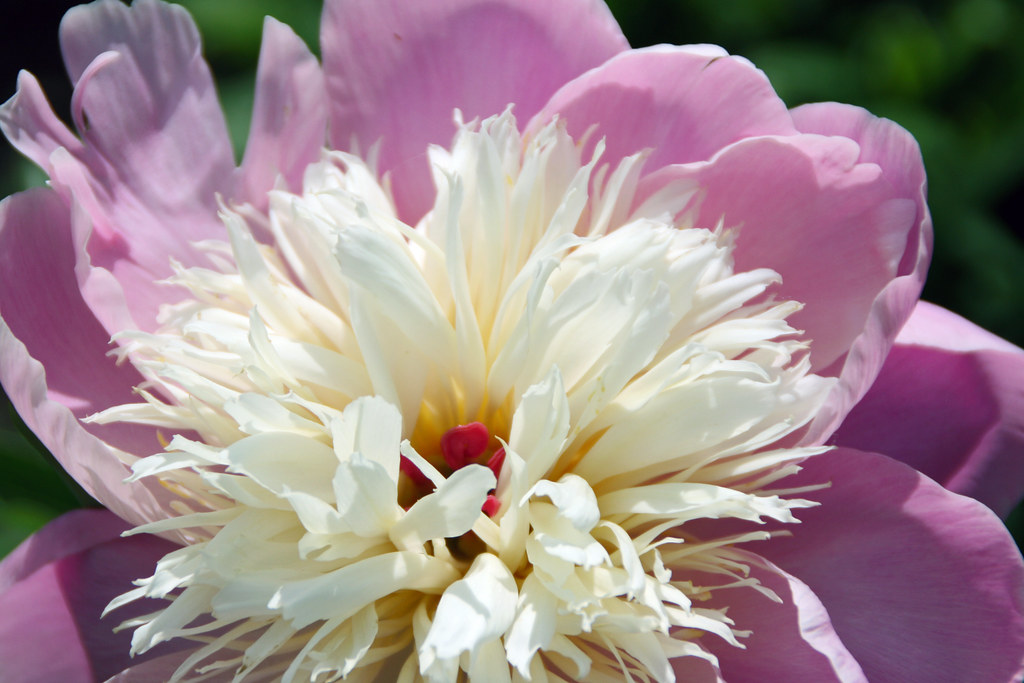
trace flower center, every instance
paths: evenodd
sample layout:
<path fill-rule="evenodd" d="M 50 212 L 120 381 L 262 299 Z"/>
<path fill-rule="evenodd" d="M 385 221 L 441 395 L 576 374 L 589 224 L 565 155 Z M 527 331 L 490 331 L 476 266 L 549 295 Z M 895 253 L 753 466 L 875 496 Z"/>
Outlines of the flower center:
<path fill-rule="evenodd" d="M 478 421 L 448 429 L 440 438 L 439 451 L 446 468 L 441 469 L 442 473 L 448 476 L 470 464 L 486 465 L 492 472 L 496 480 L 500 475 L 505 456 L 504 446 L 492 442 L 491 436 L 486 426 Z M 402 456 L 400 463 L 401 472 L 408 478 L 404 490 L 400 490 L 399 497 L 402 506 L 407 509 L 418 499 L 434 490 L 435 486 L 425 474 L 407 457 Z M 490 517 L 494 516 L 500 506 L 497 496 L 490 492 L 482 507 L 482 511 Z"/>
<path fill-rule="evenodd" d="M 534 677 L 671 679 L 671 656 L 713 657 L 704 643 L 715 637 L 737 646 L 744 632 L 721 611 L 699 606 L 710 594 L 740 588 L 766 591 L 745 575 L 747 556 L 729 546 L 770 536 L 756 529 L 708 539 L 693 533 L 693 519 L 795 522 L 791 511 L 810 504 L 770 489 L 818 450 L 775 446 L 812 417 L 833 383 L 809 373 L 805 345 L 785 321 L 800 305 L 771 299 L 769 289 L 779 276 L 767 269 L 734 273 L 731 237 L 719 226 L 691 227 L 695 188 L 667 186 L 638 199 L 643 154 L 596 172 L 602 145 L 589 161 L 557 121 L 523 141 L 510 112 L 477 125 L 461 125 L 451 150 L 429 150 L 438 192 L 434 207 L 417 227 L 402 224 L 377 176 L 356 157 L 333 152 L 307 170 L 303 194 L 273 191 L 267 217 L 223 211 L 230 243 L 206 246 L 215 268 L 179 270 L 175 280 L 195 297 L 163 311 L 164 330 L 121 334 L 119 354 L 143 373 L 142 404 L 113 408 L 92 419 L 150 424 L 174 434 L 163 450 L 133 463 L 133 478 L 157 477 L 178 494 L 173 517 L 136 529 L 178 537 L 184 545 L 109 609 L 145 596 L 171 600 L 169 608 L 134 620 L 133 651 L 144 651 L 169 638 L 194 638 L 201 644 L 175 675 L 177 681 L 194 671 L 263 671 L 287 681 L 335 680 L 355 672 L 384 680 L 492 680 L 496 671 Z M 253 238 L 253 222 L 274 237 L 270 245 Z"/>

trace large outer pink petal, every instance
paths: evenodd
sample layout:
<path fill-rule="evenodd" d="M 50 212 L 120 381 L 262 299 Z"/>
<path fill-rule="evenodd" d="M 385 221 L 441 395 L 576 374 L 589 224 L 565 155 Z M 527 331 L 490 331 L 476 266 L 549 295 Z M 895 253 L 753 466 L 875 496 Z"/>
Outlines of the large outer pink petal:
<path fill-rule="evenodd" d="M 85 426 L 78 419 L 111 405 L 137 401 L 131 388 L 142 379 L 129 365 L 118 366 L 107 354 L 110 338 L 83 301 L 75 279 L 69 220 L 63 201 L 52 190 L 38 189 L 5 198 L 0 208 L 0 382 L 22 418 L 71 475 L 95 498 L 124 518 L 135 522 L 162 517 L 161 506 L 171 495 L 156 483 L 129 486 L 122 483 L 128 472 L 114 449 L 118 448 L 146 455 L 161 449 L 153 429 L 129 425 Z"/>
<path fill-rule="evenodd" d="M 870 451 L 881 452 L 905 462 L 951 490 L 978 499 L 1004 517 L 1018 503 L 1024 484 L 1024 351 L 944 309 L 923 302 L 918 305 L 868 394 L 851 412 L 833 438 L 833 443 Z"/>
<path fill-rule="evenodd" d="M 640 199 L 673 181 L 690 180 L 700 185 L 698 225 L 714 227 L 719 219 L 738 230 L 736 257 L 738 268 L 771 267 L 784 279 L 776 294 L 806 304 L 792 320 L 812 341 L 812 361 L 816 370 L 842 378 L 839 387 L 811 428 L 807 441 L 824 440 L 868 388 L 921 289 L 931 245 L 930 221 L 924 201 L 924 174 L 919 149 L 911 136 L 897 125 L 856 108 L 833 104 L 806 106 L 789 113 L 762 73 L 741 58 L 729 57 L 719 47 L 658 47 L 624 53 L 562 87 L 530 125 L 536 127 L 557 113 L 577 137 L 593 128 L 592 139 L 606 138 L 605 162 L 614 163 L 624 155 L 650 148 L 646 169 L 651 173 L 641 184 Z"/>
<path fill-rule="evenodd" d="M 704 607 L 725 608 L 738 629 L 753 631 L 750 636 L 741 640 L 746 649 L 739 649 L 719 639 L 705 638 L 701 640 L 719 659 L 722 677 L 729 682 L 782 681 L 825 683 L 867 683 L 863 671 L 834 631 L 828 613 L 819 600 L 804 583 L 778 568 L 755 557 L 749 563 L 751 575 L 776 594 L 783 602 L 777 603 L 762 594 L 748 588 L 740 588 L 718 591 Z"/>
<path fill-rule="evenodd" d="M 149 0 L 140 0 L 129 7 L 115 0 L 104 0 L 70 10 L 61 24 L 61 41 L 67 67 L 75 85 L 72 108 L 81 143 L 53 116 L 33 79 L 22 77 L 18 94 L 6 104 L 0 117 L 7 137 L 48 172 L 55 186 L 77 213 L 75 226 L 82 249 L 79 259 L 79 279 L 87 301 L 109 332 L 133 326 L 152 330 L 159 305 L 175 295 L 153 281 L 170 275 L 169 257 L 190 265 L 199 259 L 189 243 L 219 234 L 222 228 L 216 216 L 216 192 L 229 190 L 233 181 L 233 158 L 223 118 L 208 68 L 201 56 L 199 36 L 189 15 L 180 7 Z"/>
<path fill-rule="evenodd" d="M 781 274 L 782 282 L 775 291 L 780 297 L 801 302 L 805 306 L 789 320 L 812 340 L 811 359 L 814 370 L 823 371 L 843 357 L 862 330 L 876 296 L 897 274 L 914 220 L 915 204 L 909 200 L 894 196 L 878 165 L 858 162 L 858 146 L 846 138 L 799 135 L 787 137 L 761 137 L 745 139 L 724 149 L 711 162 L 676 166 L 665 170 L 664 175 L 696 181 L 702 194 L 696 225 L 713 227 L 720 220 L 737 230 L 735 260 L 738 271 L 768 266 Z M 660 179 L 658 172 L 650 179 L 655 186 Z"/>
<path fill-rule="evenodd" d="M 764 75 L 745 59 L 729 56 L 720 48 L 709 46 L 657 46 L 622 53 L 560 88 L 529 125 L 530 130 L 543 125 L 556 115 L 565 120 L 570 133 L 578 140 L 592 130 L 588 150 L 602 137 L 607 144 L 603 161 L 614 165 L 620 158 L 648 148 L 650 152 L 646 168 L 650 171 L 667 165 L 707 160 L 725 146 L 748 137 L 764 135 L 789 135 L 797 133 L 787 110 Z"/>
<path fill-rule="evenodd" d="M 367 150 L 380 140 L 379 171 L 390 172 L 395 199 L 402 217 L 415 222 L 431 206 L 434 192 L 427 169 L 426 151 L 428 144 L 449 144 L 454 135 L 453 110 L 459 107 L 467 120 L 497 114 L 513 103 L 518 120 L 526 122 L 560 85 L 629 47 L 606 6 L 597 0 L 441 0 L 434 2 L 407 2 L 400 0 L 328 0 L 325 4 L 321 40 L 330 101 L 330 140 L 333 148 Z"/>
<path fill-rule="evenodd" d="M 819 441 L 837 428 L 845 415 L 870 387 L 880 369 L 897 334 L 913 310 L 922 289 L 932 250 L 932 223 L 926 202 L 927 186 L 920 150 L 915 140 L 906 130 L 889 120 L 876 117 L 862 108 L 833 103 L 800 106 L 792 112 L 794 121 L 801 132 L 846 137 L 858 143 L 860 150 L 858 162 L 878 165 L 884 181 L 890 185 L 892 198 L 913 202 L 914 214 L 908 226 L 904 251 L 894 278 L 877 293 L 857 337 L 851 340 L 848 353 L 837 361 L 827 372 L 840 378 L 840 383 L 826 407 L 812 423 L 807 441 Z M 817 313 L 826 325 L 831 313 L 825 308 Z"/>
<path fill-rule="evenodd" d="M 107 511 L 83 510 L 70 513 L 46 526 L 0 564 L 0 683 L 89 683 L 107 678 L 129 666 L 130 632 L 113 633 L 112 629 L 122 620 L 154 608 L 156 604 L 138 604 L 103 619 L 99 618 L 108 601 L 130 588 L 133 578 L 150 574 L 157 560 L 176 546 L 152 536 L 123 539 L 118 536 L 126 525 Z M 168 652 L 165 647 L 152 655 Z"/>
<path fill-rule="evenodd" d="M 327 102 L 323 76 L 317 61 L 302 40 L 286 25 L 267 17 L 264 23 L 263 39 L 257 72 L 257 81 L 253 115 L 245 154 L 239 171 L 240 178 L 234 199 L 248 202 L 263 211 L 267 205 L 267 192 L 280 176 L 286 189 L 297 191 L 301 189 L 302 176 L 307 165 L 318 159 L 326 143 Z"/>
<path fill-rule="evenodd" d="M 966 681 L 1007 682 L 1024 673 L 1024 561 L 999 519 L 979 502 L 950 492 L 914 470 L 890 458 L 844 447 L 808 460 L 804 472 L 785 483 L 833 482 L 831 487 L 805 496 L 822 502 L 820 507 L 800 511 L 801 525 L 791 528 L 793 535 L 751 545 L 750 550 L 759 553 L 807 584 L 828 610 L 833 627 L 872 683 L 962 683 Z"/>

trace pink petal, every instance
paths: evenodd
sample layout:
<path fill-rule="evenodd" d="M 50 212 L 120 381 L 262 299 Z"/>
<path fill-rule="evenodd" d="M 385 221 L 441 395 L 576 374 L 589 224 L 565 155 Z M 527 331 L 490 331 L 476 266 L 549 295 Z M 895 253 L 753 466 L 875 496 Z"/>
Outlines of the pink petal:
<path fill-rule="evenodd" d="M 890 120 L 874 116 L 864 108 L 829 102 L 804 105 L 791 110 L 791 114 L 799 132 L 835 136 L 843 136 L 858 142 L 861 149 L 860 162 L 879 164 L 888 181 L 893 185 L 895 194 L 914 199 L 919 202 L 919 221 L 925 222 L 928 218 L 924 202 L 926 186 L 925 170 L 921 162 L 920 150 L 912 136 L 904 129 Z M 916 265 L 912 259 L 905 265 L 912 267 Z"/>
<path fill-rule="evenodd" d="M 999 519 L 979 502 L 950 492 L 914 470 L 890 458 L 844 447 L 805 462 L 805 471 L 784 483 L 833 482 L 831 487 L 804 496 L 821 501 L 821 507 L 800 511 L 801 526 L 792 528 L 793 537 L 778 537 L 749 547 L 807 584 L 828 610 L 833 627 L 871 681 L 909 683 L 961 683 L 965 681 L 1009 681 L 1024 672 L 1024 561 Z"/>
<path fill-rule="evenodd" d="M 53 520 L 18 546 L 0 562 L 0 594 L 6 592 L 10 587 L 26 578 L 45 565 L 86 550 L 91 547 L 120 537 L 121 533 L 129 528 L 127 523 L 105 510 L 95 509 L 81 509 L 69 512 Z"/>
<path fill-rule="evenodd" d="M 925 301 L 919 301 L 897 338 L 897 343 L 902 346 L 920 346 L 941 349 L 954 352 L 1000 351 L 1018 354 L 1022 351 L 1019 347 L 974 324 L 951 311 Z"/>
<path fill-rule="evenodd" d="M 130 365 L 117 365 L 107 354 L 110 338 L 84 303 L 75 280 L 69 218 L 61 200 L 51 190 L 39 189 L 8 197 L 0 206 L 0 381 L 19 414 L 64 467 L 91 495 L 125 518 L 137 522 L 162 516 L 161 502 L 171 498 L 168 492 L 156 484 L 126 486 L 122 481 L 129 473 L 110 445 L 141 455 L 161 449 L 153 429 L 128 425 L 84 426 L 77 419 L 109 406 L 136 400 L 131 388 L 142 379 Z"/>
<path fill-rule="evenodd" d="M 833 103 L 804 105 L 792 111 L 793 119 L 801 132 L 847 137 L 857 142 L 860 148 L 859 163 L 878 165 L 893 198 L 912 201 L 914 214 L 907 227 L 905 247 L 895 276 L 876 296 L 856 338 L 851 341 L 848 352 L 827 373 L 840 376 L 840 385 L 830 398 L 828 405 L 811 426 L 807 441 L 819 441 L 837 428 L 843 417 L 870 388 L 896 335 L 912 312 L 923 285 L 932 250 L 932 225 L 926 202 L 926 178 L 918 144 L 906 130 L 889 120 L 876 117 L 861 108 Z M 830 315 L 822 312 L 822 320 Z"/>
<path fill-rule="evenodd" d="M 326 127 L 327 105 L 323 77 L 318 62 L 303 42 L 287 25 L 268 17 L 264 21 L 263 40 L 257 72 L 257 81 L 253 117 L 235 199 L 248 202 L 260 210 L 266 210 L 268 190 L 274 187 L 278 175 L 284 180 L 285 187 L 294 191 L 300 190 L 305 167 L 318 159 L 326 143 Z"/>
<path fill-rule="evenodd" d="M 672 667 L 677 681 L 682 681 L 686 683 L 725 683 L 719 668 L 706 660 L 694 656 L 689 657 L 681 657 L 671 660 Z"/>
<path fill-rule="evenodd" d="M 180 665 L 191 653 L 189 650 L 165 655 L 138 663 L 134 663 L 127 669 L 108 679 L 105 683 L 152 683 L 169 680 Z M 244 678 L 245 683 L 275 683 L 281 681 L 281 672 L 287 668 L 286 663 L 276 667 L 268 668 L 265 664 Z M 209 678 L 202 678 L 202 683 L 231 683 L 236 680 L 233 669 Z M 377 680 L 387 680 L 385 677 Z"/>
<path fill-rule="evenodd" d="M 657 187 L 662 176 L 694 180 L 703 192 L 696 224 L 713 228 L 720 220 L 737 230 L 736 267 L 739 271 L 769 266 L 783 277 L 776 295 L 803 303 L 806 307 L 789 319 L 812 340 L 811 357 L 813 369 L 823 371 L 841 359 L 862 331 L 876 296 L 897 274 L 914 221 L 915 207 L 911 200 L 892 196 L 891 188 L 876 165 L 858 162 L 858 146 L 848 139 L 803 135 L 787 137 L 765 137 L 743 140 L 723 150 L 711 162 L 672 167 L 651 177 L 650 184 Z"/>
<path fill-rule="evenodd" d="M 858 664 L 836 634 L 824 607 L 811 590 L 802 582 L 778 568 L 757 558 L 750 563 L 751 575 L 780 597 L 780 604 L 747 587 L 720 591 L 705 605 L 714 608 L 727 608 L 727 613 L 739 629 L 753 631 L 749 637 L 740 639 L 746 649 L 739 649 L 719 639 L 703 638 L 702 642 L 718 657 L 723 679 L 727 681 L 810 681 L 817 683 L 866 683 L 867 679 Z M 757 550 L 759 543 L 751 546 L 751 550 Z"/>
<path fill-rule="evenodd" d="M 528 121 L 560 85 L 629 47 L 605 4 L 596 0 L 448 0 L 416 3 L 399 0 L 328 0 L 324 11 L 321 38 L 325 74 L 331 103 L 330 138 L 333 148 L 366 150 L 381 140 L 379 171 L 390 172 L 394 196 L 402 218 L 415 222 L 431 205 L 434 193 L 426 160 L 427 144 L 449 144 L 454 135 L 453 110 L 459 107 L 467 120 L 497 114 L 513 103 L 519 122 Z"/>
<path fill-rule="evenodd" d="M 923 302 L 918 305 L 868 394 L 850 413 L 832 440 L 837 444 L 887 454 L 919 470 L 952 491 L 978 499 L 1003 517 L 1018 503 L 1024 489 L 1024 351 L 945 310 Z"/>
<path fill-rule="evenodd" d="M 111 599 L 131 588 L 132 579 L 150 574 L 156 561 L 175 548 L 173 544 L 151 536 L 123 539 L 111 534 L 120 522 L 107 511 L 75 511 L 44 528 L 29 540 L 0 565 L 0 578 L 18 577 L 16 581 L 0 589 L 0 673 L 5 681 L 24 683 L 70 683 L 103 680 L 128 666 L 131 635 L 128 630 L 115 634 L 112 630 L 122 620 L 155 608 L 157 603 L 135 605 L 101 620 L 102 610 Z M 164 648 L 154 652 L 154 656 L 169 651 Z M 45 564 L 34 566 L 47 557 Z"/>
<path fill-rule="evenodd" d="M 924 201 L 924 173 L 914 138 L 894 124 L 852 107 L 821 105 L 799 108 L 791 117 L 763 74 L 743 59 L 727 56 L 719 47 L 652 47 L 622 54 L 564 86 L 531 124 L 533 128 L 557 114 L 566 120 L 571 133 L 580 135 L 594 127 L 591 139 L 606 138 L 608 163 L 645 148 L 652 150 L 645 169 L 652 172 L 640 185 L 641 200 L 674 179 L 694 179 L 702 190 L 698 224 L 713 228 L 720 218 L 739 230 L 737 261 L 741 268 L 769 266 L 781 273 L 784 282 L 777 292 L 807 305 L 793 320 L 813 340 L 812 359 L 817 370 L 841 377 L 841 386 L 812 428 L 807 440 L 822 441 L 869 386 L 920 290 L 930 251 L 930 223 Z M 797 130 L 839 137 L 797 136 Z"/>
<path fill-rule="evenodd" d="M 49 156 L 57 149 L 63 147 L 81 154 L 82 144 L 52 110 L 36 78 L 30 72 L 22 71 L 18 75 L 16 94 L 0 107 L 0 129 L 13 146 L 43 169 L 49 175 L 53 175 Z"/>
<path fill-rule="evenodd" d="M 190 265 L 199 259 L 189 243 L 219 234 L 221 226 L 216 216 L 216 191 L 229 192 L 233 168 L 232 151 L 209 71 L 201 56 L 198 33 L 188 14 L 178 6 L 143 0 L 128 7 L 114 0 L 103 0 L 69 10 L 61 25 L 61 41 L 67 66 L 75 86 L 71 108 L 83 144 L 73 145 L 44 111 L 33 89 L 25 92 L 25 108 L 15 111 L 18 135 L 34 139 L 38 157 L 49 148 L 46 165 L 55 186 L 81 214 L 76 221 L 78 240 L 83 246 L 79 275 L 87 301 L 110 332 L 131 324 L 152 330 L 159 305 L 174 296 L 153 281 L 170 275 L 169 257 Z"/>
<path fill-rule="evenodd" d="M 681 47 L 663 46 L 634 50 L 620 54 L 563 86 L 529 125 L 531 129 L 542 125 L 556 115 L 565 120 L 570 133 L 578 140 L 594 127 L 589 148 L 600 138 L 604 138 L 607 146 L 602 162 L 614 164 L 623 157 L 647 149 L 651 150 L 646 169 L 653 170 L 667 165 L 707 160 L 725 146 L 748 137 L 762 135 L 790 135 L 796 133 L 787 110 L 764 75 L 745 59 L 729 56 L 720 47 L 698 45 Z"/>
<path fill-rule="evenodd" d="M 184 660 L 189 656 L 190 652 L 184 651 L 161 656 L 144 662 L 134 663 L 126 669 L 107 679 L 104 683 L 153 683 L 157 681 L 168 681 Z M 231 680 L 232 676 L 212 678 L 208 683 L 226 683 Z M 208 682 L 204 678 L 204 683 Z"/>

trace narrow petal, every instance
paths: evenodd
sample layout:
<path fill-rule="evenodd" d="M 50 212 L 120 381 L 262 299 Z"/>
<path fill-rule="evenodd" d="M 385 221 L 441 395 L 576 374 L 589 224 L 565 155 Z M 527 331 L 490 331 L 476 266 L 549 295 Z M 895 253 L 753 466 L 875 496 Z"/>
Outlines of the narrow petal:
<path fill-rule="evenodd" d="M 103 0 L 69 10 L 61 25 L 61 42 L 67 68 L 75 85 L 72 113 L 83 142 L 82 150 L 67 146 L 65 154 L 51 158 L 51 174 L 55 187 L 84 212 L 78 239 L 84 246 L 81 275 L 87 300 L 110 332 L 132 320 L 143 329 L 152 329 L 159 305 L 172 297 L 153 281 L 170 275 L 169 256 L 190 264 L 199 260 L 189 243 L 219 234 L 222 229 L 216 215 L 216 192 L 229 193 L 234 163 L 225 125 L 209 71 L 202 58 L 198 34 L 190 16 L 179 6 L 143 0 L 129 7 L 113 0 Z M 106 271 L 121 286 L 123 303 L 90 279 L 92 270 Z M 112 304 L 127 310 L 108 310 Z"/>
<path fill-rule="evenodd" d="M 274 187 L 276 179 L 280 176 L 289 190 L 300 191 L 305 167 L 318 159 L 326 143 L 327 104 L 323 78 L 318 62 L 300 38 L 286 25 L 268 16 L 264 22 L 263 39 L 258 66 L 254 108 L 248 141 L 241 167 L 236 199 L 248 202 L 261 211 L 267 209 L 267 191 Z"/>
<path fill-rule="evenodd" d="M 61 464 L 92 496 L 127 520 L 139 522 L 160 517 L 161 503 L 171 496 L 157 485 L 126 486 L 122 483 L 129 473 L 118 457 L 117 448 L 145 455 L 161 449 L 154 429 L 123 424 L 83 426 L 78 419 L 112 405 L 135 401 L 131 388 L 142 379 L 130 365 L 117 366 L 107 354 L 110 339 L 84 303 L 74 278 L 74 258 L 71 252 L 69 217 L 60 199 L 51 190 L 37 189 L 6 198 L 0 207 L 0 381 L 19 414 Z"/>
<path fill-rule="evenodd" d="M 132 663 L 129 656 L 131 635 L 127 632 L 112 633 L 120 620 L 154 608 L 156 603 L 139 605 L 102 620 L 100 616 L 106 603 L 124 590 L 134 577 L 148 574 L 157 560 L 176 546 L 155 537 L 118 538 L 116 529 L 126 526 L 109 512 L 95 510 L 73 512 L 43 528 L 0 565 L 0 575 L 5 579 L 17 576 L 17 580 L 0 591 L 0 679 L 20 683 L 78 682 L 89 683 L 112 676 Z M 45 558 L 45 563 L 30 566 Z"/>
<path fill-rule="evenodd" d="M 832 440 L 836 444 L 889 455 L 920 471 L 952 491 L 978 499 L 1003 517 L 1018 503 L 1024 476 L 1024 351 L 941 308 L 920 302 L 867 395 L 850 413 Z"/>
<path fill-rule="evenodd" d="M 679 47 L 663 46 L 633 50 L 619 55 L 562 87 L 530 124 L 531 131 L 557 115 L 567 122 L 569 133 L 578 141 L 596 125 L 589 139 L 590 148 L 603 137 L 607 146 L 601 163 L 615 164 L 622 158 L 647 149 L 652 150 L 645 167 L 652 170 L 666 165 L 708 160 L 722 148 L 744 138 L 761 135 L 790 135 L 796 132 L 785 106 L 775 93 L 764 74 L 743 58 L 729 56 L 720 48 L 700 45 Z"/>
<path fill-rule="evenodd" d="M 595 0 L 446 0 L 442 2 L 410 3 L 397 0 L 329 0 L 325 5 L 321 37 L 330 104 L 331 147 L 348 150 L 355 147 L 364 152 L 381 140 L 379 172 L 389 172 L 401 218 L 414 222 L 431 206 L 433 195 L 425 152 L 429 144 L 448 144 L 454 135 L 453 110 L 459 107 L 467 120 L 497 114 L 514 103 L 519 121 L 527 121 L 559 86 L 629 47 L 606 6 Z"/>
<path fill-rule="evenodd" d="M 790 537 L 777 537 L 751 548 L 807 584 L 828 611 L 833 627 L 870 680 L 907 683 L 1015 680 L 1022 672 L 1024 638 L 1024 561 L 999 519 L 979 502 L 950 492 L 914 470 L 890 458 L 844 447 L 806 461 L 803 473 L 785 481 L 803 484 L 830 480 L 834 486 L 805 496 L 820 500 L 823 505 L 801 512 L 802 523 Z"/>

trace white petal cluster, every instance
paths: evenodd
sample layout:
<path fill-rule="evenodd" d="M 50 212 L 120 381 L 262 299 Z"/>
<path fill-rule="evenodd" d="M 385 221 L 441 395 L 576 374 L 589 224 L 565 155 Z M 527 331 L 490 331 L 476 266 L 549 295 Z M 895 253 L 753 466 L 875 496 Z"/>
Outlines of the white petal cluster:
<path fill-rule="evenodd" d="M 303 194 L 274 191 L 265 217 L 241 206 L 222 211 L 230 242 L 203 244 L 213 267 L 180 269 L 172 284 L 188 288 L 193 298 L 166 310 L 161 332 L 120 334 L 120 355 L 143 373 L 142 403 L 113 408 L 92 419 L 150 424 L 169 436 L 162 451 L 133 463 L 133 478 L 156 477 L 179 496 L 174 517 L 134 530 L 175 536 L 185 544 L 109 609 L 147 596 L 169 600 L 166 609 L 132 620 L 135 652 L 181 636 L 201 643 L 174 680 L 232 671 L 236 680 L 330 681 L 339 680 L 455 681 L 674 680 L 670 659 L 688 655 L 714 660 L 703 643 L 714 637 L 742 647 L 743 626 L 700 604 L 717 590 L 766 590 L 746 576 L 748 556 L 731 545 L 769 536 L 759 531 L 706 539 L 692 532 L 692 520 L 795 521 L 791 511 L 809 504 L 769 488 L 817 450 L 772 446 L 810 420 L 832 384 L 809 373 L 805 348 L 785 320 L 799 305 L 772 300 L 769 289 L 778 278 L 770 269 L 733 273 L 730 234 L 719 227 L 688 224 L 700 188 L 674 186 L 637 201 L 643 154 L 612 167 L 599 166 L 602 145 L 589 161 L 557 121 L 524 141 L 509 112 L 478 124 L 461 124 L 452 148 L 429 150 L 438 196 L 433 210 L 415 227 L 402 223 L 370 164 L 333 151 L 307 170 Z M 452 470 L 440 455 L 439 443 L 449 429 L 481 422 L 505 460 L 499 472 L 478 461 Z"/>

